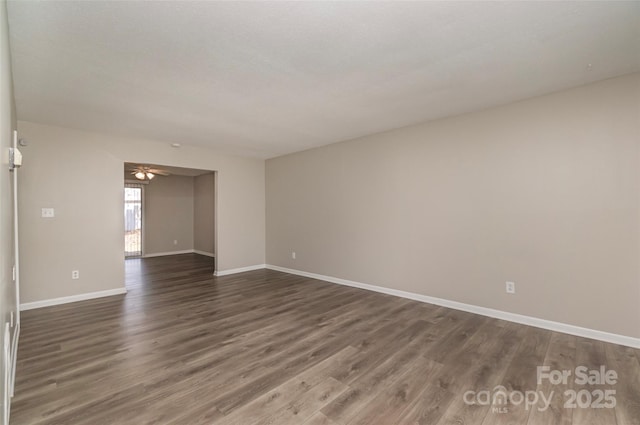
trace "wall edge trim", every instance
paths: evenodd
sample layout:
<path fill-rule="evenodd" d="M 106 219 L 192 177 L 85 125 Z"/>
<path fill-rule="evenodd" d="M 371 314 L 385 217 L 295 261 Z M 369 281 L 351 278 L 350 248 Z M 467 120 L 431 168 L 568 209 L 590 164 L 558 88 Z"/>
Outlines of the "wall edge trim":
<path fill-rule="evenodd" d="M 186 249 L 188 250 L 183 250 L 166 252 L 162 252 L 146 254 L 143 255 L 142 258 L 148 258 L 164 256 L 174 255 L 192 253 L 196 252 L 192 249 Z"/>
<path fill-rule="evenodd" d="M 208 252 L 194 249 L 192 252 L 196 254 L 202 255 L 215 258 L 215 254 L 213 253 Z"/>
<path fill-rule="evenodd" d="M 118 288 L 94 292 L 80 294 L 31 302 L 20 304 L 20 310 L 23 311 L 52 306 L 99 298 L 117 295 L 126 294 L 128 289 L 124 288 Z"/>
<path fill-rule="evenodd" d="M 259 265 L 255 265 L 244 267 L 231 269 L 216 271 L 214 272 L 214 276 L 219 277 L 225 276 L 238 273 L 263 269 L 267 268 L 268 267 L 264 264 L 257 264 Z"/>

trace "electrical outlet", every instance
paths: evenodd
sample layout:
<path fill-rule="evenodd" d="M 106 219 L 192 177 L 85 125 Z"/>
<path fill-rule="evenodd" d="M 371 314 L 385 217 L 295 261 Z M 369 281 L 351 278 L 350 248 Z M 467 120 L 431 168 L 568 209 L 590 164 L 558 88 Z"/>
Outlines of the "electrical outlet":
<path fill-rule="evenodd" d="M 54 208 L 42 208 L 41 211 L 41 216 L 44 218 L 52 218 L 56 215 L 55 214 Z"/>
<path fill-rule="evenodd" d="M 515 282 L 507 281 L 506 284 L 506 293 L 513 294 L 515 294 L 516 291 L 515 286 Z"/>
<path fill-rule="evenodd" d="M 77 270 L 73 270 L 72 273 L 72 279 L 79 279 L 79 271 Z"/>
<path fill-rule="evenodd" d="M 296 259 L 296 252 L 292 252 L 291 254 L 291 258 L 294 259 Z"/>
<path fill-rule="evenodd" d="M 173 243 L 175 245 L 179 244 L 178 243 L 178 240 L 174 240 Z"/>

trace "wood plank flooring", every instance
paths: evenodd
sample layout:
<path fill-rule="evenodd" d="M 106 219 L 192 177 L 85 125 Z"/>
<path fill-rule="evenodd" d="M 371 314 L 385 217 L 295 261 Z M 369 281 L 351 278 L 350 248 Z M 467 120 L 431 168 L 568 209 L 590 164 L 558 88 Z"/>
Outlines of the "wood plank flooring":
<path fill-rule="evenodd" d="M 210 258 L 192 254 L 126 261 L 127 294 L 24 312 L 11 425 L 62 424 L 120 424 L 321 425 L 468 424 L 561 425 L 574 424 L 640 425 L 640 350 L 565 335 L 390 296 L 262 269 L 215 279 Z M 546 379 L 538 385 L 536 367 L 544 365 L 560 370 L 572 370 L 580 364 L 596 370 L 601 364 L 618 372 L 619 380 L 615 386 L 579 386 L 572 383 L 553 385 Z M 539 410 L 543 403 L 527 408 L 522 404 L 468 404 L 465 400 L 481 400 L 467 391 L 490 391 L 491 396 L 498 385 L 507 393 L 537 391 L 553 397 L 549 409 Z M 564 390 L 614 389 L 617 405 L 613 408 L 564 408 Z"/>

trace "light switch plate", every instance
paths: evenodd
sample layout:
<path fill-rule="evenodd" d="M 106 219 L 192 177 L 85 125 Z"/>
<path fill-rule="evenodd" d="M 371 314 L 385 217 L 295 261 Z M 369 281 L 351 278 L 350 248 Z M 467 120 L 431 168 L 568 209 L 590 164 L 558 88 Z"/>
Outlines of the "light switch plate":
<path fill-rule="evenodd" d="M 42 208 L 42 217 L 45 218 L 53 218 L 55 215 L 55 213 L 53 208 Z"/>

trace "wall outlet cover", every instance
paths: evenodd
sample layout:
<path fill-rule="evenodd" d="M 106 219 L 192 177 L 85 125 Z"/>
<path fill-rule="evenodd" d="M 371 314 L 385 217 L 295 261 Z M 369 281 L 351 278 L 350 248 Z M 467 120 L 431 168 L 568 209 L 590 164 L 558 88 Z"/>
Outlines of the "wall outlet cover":
<path fill-rule="evenodd" d="M 507 281 L 506 284 L 506 292 L 510 294 L 515 294 L 516 290 L 515 289 L 515 282 Z"/>

